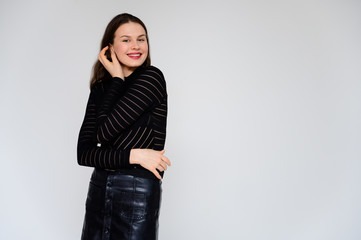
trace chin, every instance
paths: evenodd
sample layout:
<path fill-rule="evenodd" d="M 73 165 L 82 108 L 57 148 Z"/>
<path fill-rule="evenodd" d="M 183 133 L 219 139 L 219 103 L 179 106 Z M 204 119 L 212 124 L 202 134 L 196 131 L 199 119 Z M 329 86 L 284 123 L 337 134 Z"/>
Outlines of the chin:
<path fill-rule="evenodd" d="M 135 64 L 127 65 L 128 68 L 136 68 L 141 66 L 142 64 L 143 63 L 139 64 Z"/>
<path fill-rule="evenodd" d="M 140 66 L 146 61 L 140 61 L 140 62 L 128 64 L 127 66 L 133 68 L 135 68 Z"/>

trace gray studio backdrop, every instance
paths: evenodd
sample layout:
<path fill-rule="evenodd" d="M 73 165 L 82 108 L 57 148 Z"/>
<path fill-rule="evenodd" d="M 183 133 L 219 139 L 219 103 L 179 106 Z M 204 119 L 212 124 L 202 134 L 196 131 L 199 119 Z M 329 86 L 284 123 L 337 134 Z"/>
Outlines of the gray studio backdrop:
<path fill-rule="evenodd" d="M 88 182 L 92 169 L 78 166 L 76 159 L 76 143 L 89 92 L 88 84 L 92 65 L 96 59 L 101 38 L 107 23 L 118 13 L 128 12 L 140 17 L 148 25 L 153 63 L 164 72 L 168 84 L 169 104 L 168 131 L 166 153 L 173 163 L 163 179 L 163 196 L 160 223 L 160 240 L 204 239 L 291 240 L 361 240 L 361 130 L 360 126 L 361 114 L 361 2 L 349 0 L 329 1 L 315 0 L 283 1 L 279 0 L 233 1 L 84 1 L 20 1 L 14 0 L 0 2 L 0 106 L 1 112 L 0 155 L 1 163 L 0 186 L 0 239 L 69 240 L 80 238 Z"/>

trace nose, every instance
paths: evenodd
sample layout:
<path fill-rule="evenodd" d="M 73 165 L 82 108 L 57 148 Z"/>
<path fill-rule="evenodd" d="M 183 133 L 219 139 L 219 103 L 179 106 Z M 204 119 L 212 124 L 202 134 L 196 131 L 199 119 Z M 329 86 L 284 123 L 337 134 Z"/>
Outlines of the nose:
<path fill-rule="evenodd" d="M 132 48 L 133 49 L 139 49 L 139 45 L 138 41 L 133 41 Z"/>

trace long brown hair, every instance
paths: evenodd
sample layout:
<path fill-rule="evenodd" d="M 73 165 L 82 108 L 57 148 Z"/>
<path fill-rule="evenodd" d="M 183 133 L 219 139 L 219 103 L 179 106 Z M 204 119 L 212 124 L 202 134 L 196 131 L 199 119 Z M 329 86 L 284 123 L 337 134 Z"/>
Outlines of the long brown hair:
<path fill-rule="evenodd" d="M 127 13 L 123 13 L 116 16 L 111 20 L 107 26 L 102 39 L 100 47 L 100 50 L 109 45 L 109 44 L 113 44 L 114 39 L 116 30 L 122 25 L 126 23 L 132 22 L 140 24 L 144 28 L 146 35 L 148 46 L 148 54 L 146 59 L 142 65 L 145 67 L 150 66 L 151 63 L 149 47 L 149 42 L 147 30 L 145 25 L 139 18 Z M 98 59 L 93 66 L 92 72 L 92 76 L 90 82 L 90 89 L 99 81 L 106 78 L 110 78 L 111 76 Z M 111 59 L 109 51 L 107 50 L 106 55 L 109 60 Z"/>

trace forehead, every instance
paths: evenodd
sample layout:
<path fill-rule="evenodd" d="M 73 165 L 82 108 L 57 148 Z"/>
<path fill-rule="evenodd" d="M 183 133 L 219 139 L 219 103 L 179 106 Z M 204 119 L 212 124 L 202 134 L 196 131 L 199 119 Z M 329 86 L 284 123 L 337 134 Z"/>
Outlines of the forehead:
<path fill-rule="evenodd" d="M 116 30 L 115 35 L 116 37 L 120 37 L 124 35 L 129 36 L 137 36 L 145 34 L 145 30 L 140 24 L 132 22 L 130 22 L 128 23 L 123 24 Z"/>

